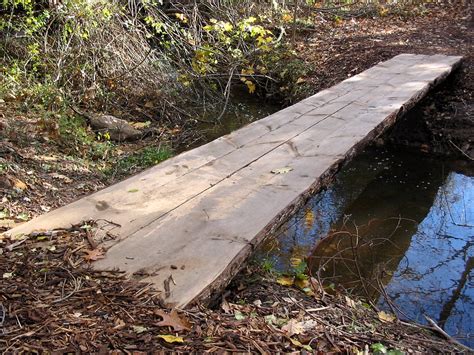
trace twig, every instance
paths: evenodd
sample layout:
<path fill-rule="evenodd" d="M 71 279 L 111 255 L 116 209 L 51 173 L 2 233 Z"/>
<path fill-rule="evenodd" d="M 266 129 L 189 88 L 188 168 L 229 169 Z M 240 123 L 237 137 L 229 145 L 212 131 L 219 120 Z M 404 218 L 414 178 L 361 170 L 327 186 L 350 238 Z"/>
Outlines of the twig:
<path fill-rule="evenodd" d="M 425 315 L 424 316 L 425 318 L 435 330 L 451 342 L 455 344 L 465 350 L 470 351 L 468 352 L 473 352 L 474 350 L 458 341 L 445 332 L 442 328 L 438 326 L 436 322 L 429 317 Z"/>
<path fill-rule="evenodd" d="M 226 111 L 230 95 L 230 89 L 231 83 L 235 69 L 237 68 L 233 67 L 231 70 L 226 86 L 225 91 L 224 91 L 226 96 L 224 106 L 222 111 L 216 120 L 217 122 L 221 120 Z"/>
<path fill-rule="evenodd" d="M 467 158 L 472 161 L 474 161 L 474 158 L 469 155 L 465 152 L 459 147 L 451 140 L 448 141 L 463 155 Z"/>
<path fill-rule="evenodd" d="M 1 311 L 0 318 L 0 326 L 3 326 L 4 321 L 6 317 L 6 310 L 3 304 L 1 302 L 0 305 L 0 313 Z"/>

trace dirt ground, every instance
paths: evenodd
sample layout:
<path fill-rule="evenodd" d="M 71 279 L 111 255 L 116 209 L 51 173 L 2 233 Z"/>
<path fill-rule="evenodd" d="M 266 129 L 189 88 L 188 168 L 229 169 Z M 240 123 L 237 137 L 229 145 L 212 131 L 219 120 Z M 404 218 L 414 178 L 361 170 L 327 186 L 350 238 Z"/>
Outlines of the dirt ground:
<path fill-rule="evenodd" d="M 89 269 L 88 262 L 101 257 L 88 236 L 88 228 L 75 227 L 70 230 L 32 236 L 23 242 L 0 238 L 0 308 L 0 349 L 6 352 L 29 351 L 121 352 L 138 353 L 149 350 L 204 351 L 223 352 L 230 351 L 275 352 L 279 351 L 340 352 L 375 351 L 371 347 L 380 343 L 388 349 L 424 353 L 466 351 L 429 329 L 404 323 L 365 307 L 363 303 L 343 296 L 325 294 L 318 285 L 312 285 L 314 295 L 309 296 L 294 288 L 278 284 L 272 276 L 254 269 L 243 270 L 213 308 L 199 307 L 177 314 L 163 313 L 158 296 L 149 286 L 123 280 L 120 273 L 96 273 Z M 426 15 L 407 18 L 388 17 L 346 19 L 336 22 L 321 20 L 310 29 L 300 32 L 297 51 L 305 62 L 314 69 L 305 81 L 312 93 L 328 87 L 399 53 L 440 53 L 461 55 L 465 57 L 463 66 L 450 81 L 427 99 L 392 130 L 385 140 L 394 144 L 408 145 L 428 153 L 450 154 L 472 160 L 474 151 L 473 84 L 473 20 L 468 6 L 440 6 Z M 105 179 L 96 163 L 79 159 L 71 160 L 58 145 L 31 127 L 38 122 L 20 114 L 8 118 L 3 110 L 0 114 L 0 163 L 10 167 L 0 175 L 1 206 L 0 231 L 104 187 L 110 180 Z M 134 149 L 129 145 L 124 145 L 124 149 Z"/>
<path fill-rule="evenodd" d="M 472 15 L 472 5 L 456 1 L 454 5 L 431 5 L 431 11 L 425 16 L 406 18 L 351 19 L 336 25 L 332 23 L 320 23 L 316 28 L 301 35 L 298 45 L 299 52 L 308 65 L 314 67 L 309 83 L 312 93 L 331 86 L 380 62 L 402 53 L 459 55 L 464 57 L 462 66 L 447 82 L 430 95 L 408 115 L 394 127 L 387 138 L 389 142 L 411 147 L 427 153 L 449 155 L 474 160 L 474 19 Z"/>

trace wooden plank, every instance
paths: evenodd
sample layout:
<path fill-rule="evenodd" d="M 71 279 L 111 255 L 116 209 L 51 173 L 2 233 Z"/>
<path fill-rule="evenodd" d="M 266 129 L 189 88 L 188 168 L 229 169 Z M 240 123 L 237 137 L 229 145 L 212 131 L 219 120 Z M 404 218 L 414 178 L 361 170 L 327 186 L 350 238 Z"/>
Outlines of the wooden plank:
<path fill-rule="evenodd" d="M 95 263 L 96 268 L 120 268 L 132 276 L 153 282 L 162 292 L 166 302 L 181 307 L 209 297 L 211 293 L 225 285 L 252 250 L 268 233 L 275 226 L 325 180 L 330 177 L 341 163 L 367 142 L 375 137 L 394 122 L 398 114 L 414 104 L 438 81 L 445 78 L 460 61 L 461 57 L 400 55 L 288 108 L 201 147 L 180 155 L 140 174 L 36 219 L 12 230 L 10 234 L 27 233 L 35 229 L 48 229 L 63 227 L 89 219 L 102 219 L 111 221 L 121 226 L 113 231 L 118 237 L 110 246 L 106 258 Z M 273 174 L 274 169 L 291 167 L 291 171 L 285 174 Z"/>
<path fill-rule="evenodd" d="M 45 215 L 35 219 L 33 223 L 24 224 L 13 232 L 17 233 L 28 233 L 35 229 L 63 228 L 85 220 L 113 221 L 113 233 L 118 235 L 117 241 L 124 238 L 173 209 L 218 183 L 234 172 L 244 167 L 273 149 L 301 131 L 351 103 L 355 99 L 368 93 L 364 91 L 352 90 L 349 94 L 332 89 L 329 95 L 324 93 L 313 96 L 311 101 L 296 105 L 265 118 L 261 124 L 248 126 L 234 134 L 224 137 L 192 151 L 193 154 L 183 154 L 161 164 L 161 169 L 153 168 L 147 171 Z M 253 139 L 250 127 L 267 125 L 265 132 Z M 320 101 L 321 97 L 326 98 L 326 102 Z M 323 113 L 318 115 L 318 110 Z"/>

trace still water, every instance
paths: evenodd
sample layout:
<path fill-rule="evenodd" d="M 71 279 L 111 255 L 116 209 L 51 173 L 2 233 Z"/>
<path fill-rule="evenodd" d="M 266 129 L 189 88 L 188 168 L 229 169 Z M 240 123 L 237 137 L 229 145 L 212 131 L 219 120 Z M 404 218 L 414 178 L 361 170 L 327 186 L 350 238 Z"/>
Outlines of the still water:
<path fill-rule="evenodd" d="M 265 243 L 257 254 L 258 259 L 269 259 L 278 271 L 289 271 L 291 258 L 306 258 L 311 273 L 330 288 L 341 288 L 372 301 L 380 308 L 395 311 L 403 318 L 426 324 L 425 315 L 433 319 L 450 334 L 469 346 L 474 345 L 474 166 L 465 162 L 447 161 L 388 148 L 370 148 L 346 166 L 339 174 L 335 183 L 315 196 L 277 232 L 275 237 Z"/>

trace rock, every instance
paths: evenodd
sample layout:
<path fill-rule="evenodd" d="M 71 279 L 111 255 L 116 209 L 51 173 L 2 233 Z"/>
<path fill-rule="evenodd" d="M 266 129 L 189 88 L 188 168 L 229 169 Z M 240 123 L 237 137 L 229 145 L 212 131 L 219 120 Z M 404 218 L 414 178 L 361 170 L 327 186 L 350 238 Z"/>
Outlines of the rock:
<path fill-rule="evenodd" d="M 136 140 L 142 137 L 142 132 L 132 126 L 131 124 L 124 120 L 118 118 L 111 115 L 99 114 L 89 114 L 87 116 L 93 129 L 100 131 L 103 133 L 108 132 L 110 136 L 110 139 L 117 141 L 132 140 Z"/>

